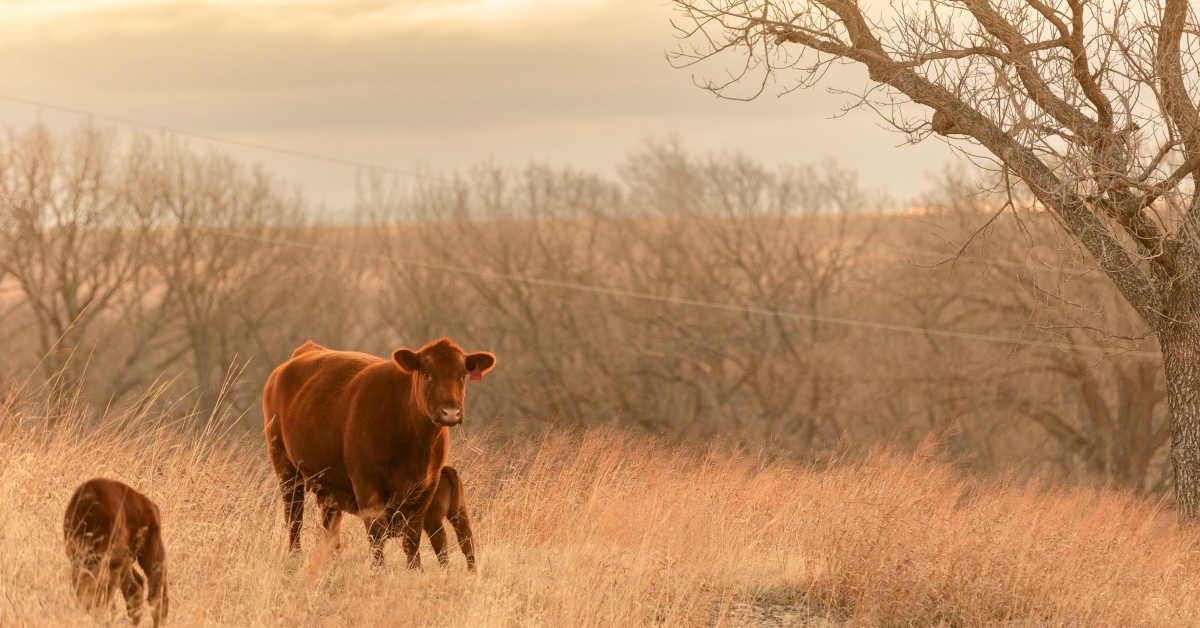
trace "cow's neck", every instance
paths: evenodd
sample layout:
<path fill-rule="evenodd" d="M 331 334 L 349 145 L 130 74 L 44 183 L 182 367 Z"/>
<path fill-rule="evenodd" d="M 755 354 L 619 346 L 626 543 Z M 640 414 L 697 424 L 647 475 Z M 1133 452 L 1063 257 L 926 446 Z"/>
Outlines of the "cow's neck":
<path fill-rule="evenodd" d="M 434 423 L 431 416 L 422 411 L 417 401 L 415 392 L 417 382 L 414 381 L 410 389 L 415 394 L 410 394 L 408 400 L 408 414 L 416 419 L 410 423 L 417 438 L 417 442 L 423 445 L 431 445 L 444 427 Z"/>
<path fill-rule="evenodd" d="M 436 425 L 428 417 L 418 414 L 414 427 L 418 442 L 422 445 L 430 445 L 438 436 L 443 428 L 443 426 Z"/>
<path fill-rule="evenodd" d="M 417 420 L 410 424 L 415 433 L 413 441 L 416 450 L 424 458 L 425 474 L 425 482 L 435 481 L 436 475 L 445 462 L 449 448 L 449 440 L 446 427 L 435 424 L 427 417 L 418 413 L 414 415 Z"/>

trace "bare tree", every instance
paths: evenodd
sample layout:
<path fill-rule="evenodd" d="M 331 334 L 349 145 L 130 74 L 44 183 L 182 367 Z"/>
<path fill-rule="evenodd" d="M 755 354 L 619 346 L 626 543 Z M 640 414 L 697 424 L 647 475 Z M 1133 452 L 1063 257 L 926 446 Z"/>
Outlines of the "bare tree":
<path fill-rule="evenodd" d="M 964 403 L 979 413 L 1010 424 L 1015 416 L 1029 419 L 1057 445 L 1057 453 L 1046 452 L 1068 475 L 1082 470 L 1087 477 L 1137 491 L 1161 491 L 1170 485 L 1170 473 L 1158 468 L 1170 433 L 1161 361 L 1138 352 L 1102 357 L 1109 335 L 1134 336 L 1144 326 L 1131 306 L 1125 303 L 1113 284 L 1054 232 L 1058 229 L 1049 213 L 1012 209 L 1019 220 L 995 220 L 985 229 L 978 229 L 979 219 L 994 214 L 1007 198 L 985 191 L 988 174 L 950 168 L 924 202 L 927 223 L 936 223 L 948 249 L 960 250 L 959 243 L 974 237 L 976 255 L 955 257 L 950 263 L 933 251 L 915 265 L 924 268 L 928 278 L 919 285 L 901 280 L 897 285 L 916 290 L 909 303 L 936 315 L 926 318 L 929 326 L 989 333 L 998 331 L 1037 342 L 1057 343 L 1057 347 L 1030 345 L 1005 347 L 1002 353 L 977 351 L 958 359 L 971 382 L 965 389 Z"/>
<path fill-rule="evenodd" d="M 47 377 L 58 376 L 75 386 L 88 356 L 77 355 L 91 329 L 113 303 L 127 296 L 141 272 L 141 252 L 147 240 L 149 221 L 128 181 L 140 156 L 136 150 L 121 151 L 115 136 L 87 125 L 65 138 L 57 138 L 40 125 L 22 134 L 11 134 L 0 147 L 0 268 L 16 280 L 35 322 L 42 369 Z"/>
<path fill-rule="evenodd" d="M 422 343 L 443 333 L 508 355 L 481 410 L 505 415 L 507 427 L 552 420 L 584 426 L 616 421 L 671 438 L 725 438 L 771 444 L 805 455 L 841 438 L 855 375 L 833 346 L 847 339 L 846 328 L 829 328 L 787 315 L 788 311 L 843 316 L 870 232 L 875 197 L 859 188 L 850 173 L 832 166 L 770 170 L 739 156 L 693 158 L 670 144 L 656 144 L 632 157 L 623 169 L 623 185 L 572 172 L 535 166 L 516 173 L 486 167 L 450 183 L 423 183 L 409 190 L 365 189 L 363 209 L 384 222 L 376 229 L 386 265 L 381 269 L 380 318 L 402 343 Z M 672 298 L 712 303 L 716 308 L 699 308 Z M 782 379 L 801 376 L 803 385 L 777 385 Z"/>
<path fill-rule="evenodd" d="M 519 423 L 562 419 L 580 424 L 618 414 L 609 398 L 595 392 L 606 389 L 609 377 L 595 367 L 605 360 L 588 358 L 593 351 L 607 352 L 608 346 L 597 347 L 598 330 L 607 329 L 609 300 L 603 296 L 504 279 L 510 275 L 582 284 L 599 284 L 610 260 L 613 231 L 604 220 L 621 200 L 617 187 L 594 176 L 533 166 L 517 174 L 483 166 L 451 181 L 421 184 L 413 188 L 363 190 L 363 209 L 380 223 L 380 244 L 385 263 L 381 275 L 386 279 L 379 294 L 380 318 L 399 343 L 418 344 L 448 334 L 461 343 L 487 347 L 509 357 L 505 368 L 491 376 L 507 394 L 470 402 L 493 404 L 480 409 L 485 413 L 502 411 Z M 423 264 L 479 270 L 482 274 L 450 272 Z"/>
<path fill-rule="evenodd" d="M 1200 77 L 1200 33 L 1188 1 L 972 0 L 867 7 L 851 0 L 672 0 L 688 24 L 682 35 L 700 43 L 675 58 L 685 63 L 715 56 L 733 56 L 742 68 L 727 81 L 705 83 L 716 94 L 737 97 L 739 88 L 751 82 L 754 96 L 771 81 L 789 81 L 787 89 L 816 85 L 831 64 L 849 62 L 865 67 L 872 83 L 858 101 L 882 112 L 886 119 L 916 142 L 933 132 L 951 138 L 955 145 L 1024 184 L 1091 256 L 1158 338 L 1162 351 L 1173 423 L 1172 454 L 1177 500 L 1182 519 L 1200 518 L 1200 201 L 1195 184 L 1200 163 L 1200 123 L 1194 90 Z M 908 106 L 914 103 L 933 110 L 929 118 Z"/>
<path fill-rule="evenodd" d="M 629 159 L 622 172 L 630 193 L 630 211 L 642 224 L 627 231 L 627 239 L 636 255 L 623 257 L 622 272 L 640 292 L 676 293 L 714 303 L 756 308 L 752 311 L 716 313 L 682 310 L 678 305 L 644 306 L 637 326 L 655 328 L 661 353 L 670 355 L 670 347 L 688 347 L 687 360 L 659 361 L 660 367 L 647 369 L 653 386 L 692 389 L 687 403 L 710 416 L 699 435 L 710 438 L 731 429 L 751 440 L 770 441 L 794 451 L 809 452 L 842 438 L 851 390 L 860 379 L 838 349 L 853 335 L 848 328 L 792 317 L 794 313 L 818 316 L 849 316 L 853 307 L 853 284 L 861 280 L 881 198 L 859 186 L 853 174 L 832 164 L 770 170 L 741 155 L 692 157 L 672 143 L 653 143 Z"/>
<path fill-rule="evenodd" d="M 296 320 L 321 319 L 349 303 L 334 292 L 322 295 L 328 302 L 322 305 L 313 292 L 335 287 L 310 272 L 322 268 L 338 269 L 338 264 L 317 263 L 312 252 L 296 246 L 312 245 L 311 231 L 305 228 L 301 200 L 283 191 L 262 169 L 250 169 L 223 155 L 200 155 L 175 142 L 155 143 L 154 157 L 140 175 L 156 225 L 148 259 L 160 283 L 163 303 L 178 339 L 169 359 L 183 359 L 190 364 L 202 408 L 213 408 L 230 370 L 257 356 L 256 370 L 269 369 L 306 338 L 289 323 Z"/>
<path fill-rule="evenodd" d="M 1137 351 L 1108 356 L 1107 332 L 1133 333 L 1143 324 L 1107 279 L 1086 265 L 1062 260 L 1071 251 L 1055 249 L 1052 223 L 1046 213 L 1026 215 L 1020 223 L 1006 219 L 979 233 L 977 221 L 993 212 L 984 196 L 957 187 L 946 194 L 945 203 L 929 203 L 921 221 L 954 242 L 975 236 L 976 255 L 958 257 L 948 264 L 927 235 L 913 229 L 909 246 L 896 253 L 897 264 L 879 267 L 893 308 L 921 327 L 1021 338 L 1026 344 L 998 344 L 928 335 L 925 343 L 891 344 L 905 357 L 889 368 L 904 385 L 921 391 L 916 400 L 931 410 L 931 430 L 953 425 L 946 442 L 957 454 L 974 459 L 979 467 L 1022 466 L 1138 491 L 1162 492 L 1170 486 L 1169 458 L 1163 455 L 1169 434 L 1161 360 Z"/>

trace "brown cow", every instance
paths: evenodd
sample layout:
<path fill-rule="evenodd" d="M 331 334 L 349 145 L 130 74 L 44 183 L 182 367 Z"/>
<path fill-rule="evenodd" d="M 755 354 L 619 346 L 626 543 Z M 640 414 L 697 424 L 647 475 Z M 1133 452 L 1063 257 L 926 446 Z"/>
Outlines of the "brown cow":
<path fill-rule="evenodd" d="M 89 611 L 97 605 L 108 603 L 115 588 L 119 585 L 125 599 L 129 618 L 136 626 L 140 622 L 147 589 L 153 623 L 156 627 L 167 618 L 169 604 L 164 547 L 161 534 L 161 517 L 158 507 L 146 496 L 125 484 L 115 480 L 96 478 L 87 481 L 76 490 L 69 502 L 64 517 L 64 532 L 66 551 L 71 563 L 72 581 L 79 600 Z M 133 569 L 135 560 L 145 577 Z"/>
<path fill-rule="evenodd" d="M 468 570 L 475 571 L 475 562 L 473 536 L 463 492 L 462 482 L 454 467 L 446 466 L 441 469 L 441 475 L 435 494 L 425 515 L 423 525 L 439 561 L 443 567 L 448 566 L 447 536 L 443 522 L 448 519 L 455 532 L 461 550 L 466 558 Z"/>
<path fill-rule="evenodd" d="M 435 492 L 449 451 L 449 426 L 461 424 L 465 417 L 464 400 L 466 379 L 478 380 L 495 365 L 495 356 L 488 352 L 467 353 L 445 337 L 414 351 L 401 347 L 387 360 L 359 352 L 333 351 L 309 341 L 294 351 L 292 358 L 272 371 L 264 389 L 264 428 L 270 458 L 281 483 L 291 551 L 298 550 L 305 490 L 313 491 L 326 531 L 336 543 L 342 512 L 359 515 L 366 525 L 375 565 L 382 564 L 382 546 L 388 537 L 401 535 L 409 568 L 420 567 L 418 549 L 425 515 Z"/>

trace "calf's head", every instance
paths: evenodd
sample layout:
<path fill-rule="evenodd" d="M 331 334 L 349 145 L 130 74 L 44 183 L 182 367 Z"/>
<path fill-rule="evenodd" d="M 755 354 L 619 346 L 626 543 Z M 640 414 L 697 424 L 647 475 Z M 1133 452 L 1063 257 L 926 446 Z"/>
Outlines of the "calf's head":
<path fill-rule="evenodd" d="M 486 352 L 466 353 L 449 339 L 444 338 L 428 344 L 416 351 L 405 348 L 397 349 L 393 354 L 393 360 L 401 370 L 412 377 L 412 393 L 417 409 L 435 424 L 441 426 L 449 426 L 461 424 L 465 418 L 464 398 L 467 379 L 479 381 L 485 373 L 494 367 L 496 359 L 493 354 Z"/>

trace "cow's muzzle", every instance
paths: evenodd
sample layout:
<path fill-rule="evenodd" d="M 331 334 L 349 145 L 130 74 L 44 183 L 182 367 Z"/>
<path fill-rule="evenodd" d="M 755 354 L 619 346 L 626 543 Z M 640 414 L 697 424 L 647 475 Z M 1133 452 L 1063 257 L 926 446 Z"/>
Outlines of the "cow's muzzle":
<path fill-rule="evenodd" d="M 436 424 L 443 426 L 454 426 L 463 423 L 463 411 L 459 408 L 448 406 L 443 406 L 434 413 L 433 420 Z"/>

